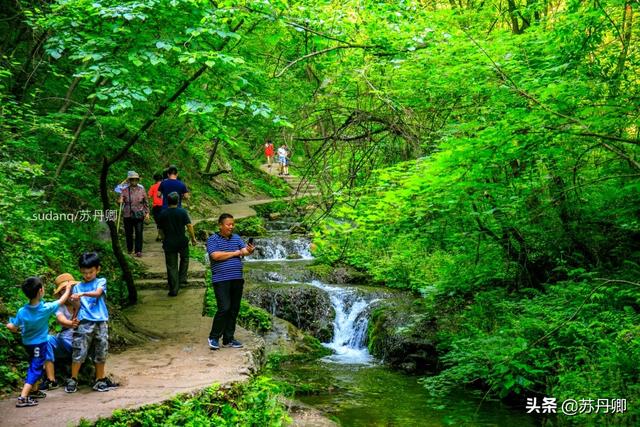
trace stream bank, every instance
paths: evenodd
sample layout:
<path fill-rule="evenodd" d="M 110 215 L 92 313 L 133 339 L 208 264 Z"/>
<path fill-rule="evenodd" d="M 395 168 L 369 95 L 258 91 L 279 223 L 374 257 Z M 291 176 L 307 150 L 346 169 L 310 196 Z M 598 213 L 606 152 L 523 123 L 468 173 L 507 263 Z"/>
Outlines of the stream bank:
<path fill-rule="evenodd" d="M 327 266 L 313 266 L 313 260 L 301 242 L 310 245 L 310 240 L 298 234 L 289 234 L 280 217 L 277 224 L 266 221 L 267 234 L 255 239 L 263 254 L 245 262 L 246 280 L 245 295 L 247 299 L 273 315 L 286 318 L 289 322 L 319 339 L 326 351 L 322 356 L 296 353 L 279 354 L 277 348 L 268 358 L 266 373 L 295 389 L 295 398 L 323 412 L 344 426 L 369 426 L 406 425 L 435 426 L 468 423 L 476 424 L 538 426 L 539 421 L 523 412 L 518 412 L 498 402 L 484 402 L 478 392 L 458 390 L 447 396 L 431 397 L 416 374 L 429 374 L 438 367 L 433 335 L 427 334 L 420 336 L 412 332 L 433 321 L 414 302 L 416 298 L 407 293 L 374 286 L 328 283 L 317 279 L 319 270 L 324 273 L 324 278 L 341 276 L 327 274 Z"/>

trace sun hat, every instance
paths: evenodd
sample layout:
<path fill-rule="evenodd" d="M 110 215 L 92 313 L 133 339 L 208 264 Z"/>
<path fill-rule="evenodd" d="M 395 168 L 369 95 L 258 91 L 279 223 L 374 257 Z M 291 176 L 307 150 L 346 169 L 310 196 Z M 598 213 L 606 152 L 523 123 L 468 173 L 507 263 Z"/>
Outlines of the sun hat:
<path fill-rule="evenodd" d="M 57 287 L 55 291 L 54 290 L 54 295 L 57 294 L 67 286 L 72 285 L 74 285 L 81 282 L 75 280 L 73 276 L 69 273 L 63 273 L 56 277 L 55 281 L 54 282 Z"/>
<path fill-rule="evenodd" d="M 136 172 L 132 170 L 127 172 L 127 180 L 134 179 L 139 179 L 140 177 L 137 172 Z"/>

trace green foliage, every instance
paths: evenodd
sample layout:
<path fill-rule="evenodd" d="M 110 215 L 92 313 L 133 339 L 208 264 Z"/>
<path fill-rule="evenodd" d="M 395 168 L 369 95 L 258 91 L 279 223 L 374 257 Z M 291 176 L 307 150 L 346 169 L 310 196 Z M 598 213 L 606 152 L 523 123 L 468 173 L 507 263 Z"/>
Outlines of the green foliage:
<path fill-rule="evenodd" d="M 74 271 L 77 254 L 90 248 L 103 251 L 112 302 L 127 297 L 105 243 L 95 243 L 103 228 L 98 222 L 32 221 L 32 214 L 100 209 L 97 181 L 102 160 L 124 147 L 130 136 L 148 124 L 124 158 L 113 166 L 107 185 L 114 186 L 134 167 L 145 178 L 176 160 L 194 195 L 192 208 L 206 218 L 210 204 L 262 191 L 275 196 L 284 194 L 284 182 L 263 175 L 256 167 L 266 137 L 293 148 L 293 166 L 315 181 L 325 196 L 315 238 L 322 261 L 344 263 L 371 274 L 376 282 L 421 293 L 426 305 L 450 307 L 441 320 L 440 346 L 447 369 L 427 383 L 436 391 L 458 381 L 482 385 L 499 397 L 534 392 L 577 397 L 599 393 L 636 399 L 638 287 L 612 283 L 591 294 L 601 276 L 636 282 L 640 263 L 638 74 L 638 19 L 633 19 L 634 3 L 611 0 L 590 2 L 563 1 L 552 7 L 546 2 L 333 2 L 229 1 L 218 4 L 191 0 L 69 1 L 38 3 L 12 2 L 0 20 L 0 129 L 2 177 L 0 181 L 0 295 L 4 318 L 24 302 L 16 285 L 25 277 L 37 274 L 49 279 L 64 270 Z M 261 217 L 273 212 L 300 212 L 310 200 L 258 207 Z M 18 361 L 14 337 L 1 335 L 9 349 L 0 353 L 0 366 Z M 252 311 L 247 320 L 259 328 L 267 327 L 264 315 Z M 16 381 L 11 368 L 0 371 L 0 381 Z M 545 338 L 551 324 L 560 328 Z M 71 154 L 63 166 L 61 153 Z"/>
<path fill-rule="evenodd" d="M 233 231 L 243 236 L 253 236 L 257 237 L 266 235 L 267 233 L 263 219 L 259 217 L 249 217 L 245 218 L 237 219 L 235 222 L 236 227 Z"/>
<path fill-rule="evenodd" d="M 503 289 L 476 293 L 474 303 L 459 313 L 454 323 L 457 327 L 440 331 L 440 349 L 445 355 L 442 360 L 447 368 L 441 374 L 423 380 L 428 389 L 437 394 L 463 383 L 479 383 L 501 397 L 543 395 L 556 397 L 560 402 L 569 399 L 597 399 L 603 396 L 623 396 L 630 401 L 639 397 L 635 379 L 640 373 L 638 369 L 640 337 L 637 326 L 639 318 L 637 312 L 628 309 L 623 295 L 628 293 L 616 286 L 602 286 L 598 293 L 590 293 L 595 284 L 586 282 L 563 282 L 549 288 L 547 293 L 538 295 L 531 299 L 506 294 Z M 589 414 L 574 419 L 576 423 L 589 422 Z M 628 416 L 639 416 L 637 408 L 629 408 Z"/>
<path fill-rule="evenodd" d="M 597 6 L 570 1 L 565 9 L 541 13 L 529 10 L 521 15 L 538 14 L 531 26 L 471 7 L 411 9 L 405 4 L 366 7 L 368 41 L 397 51 L 387 59 L 363 58 L 359 76 L 333 80 L 330 89 L 367 88 L 373 107 L 336 110 L 330 119 L 340 124 L 335 139 L 354 138 L 360 144 L 319 148 L 332 156 L 316 160 L 316 169 L 332 186 L 331 212 L 316 228 L 317 254 L 327 263 L 343 262 L 370 273 L 376 281 L 422 294 L 426 305 L 449 308 L 440 315 L 439 347 L 445 370 L 424 383 L 436 393 L 461 382 L 480 387 L 499 397 L 529 396 L 537 393 L 564 399 L 617 395 L 637 400 L 635 381 L 639 354 L 634 340 L 640 294 L 637 286 L 613 283 L 590 295 L 601 282 L 593 277 L 609 277 L 636 282 L 640 255 L 638 135 L 638 118 L 628 113 L 637 108 L 638 52 L 627 51 L 619 32 L 637 33 L 637 22 L 620 28 L 607 17 L 622 13 L 624 4 L 609 1 Z M 381 138 L 363 136 L 356 139 L 364 120 Z M 370 19 L 382 10 L 395 10 L 397 19 Z M 392 26 L 398 30 L 393 38 L 387 37 Z M 406 147 L 394 146 L 399 135 Z M 360 107 L 365 102 L 345 97 Z"/>
<path fill-rule="evenodd" d="M 282 201 L 276 201 L 268 203 L 260 204 L 253 206 L 253 208 L 257 213 L 261 217 L 268 218 L 270 214 L 275 213 L 282 213 L 287 211 L 290 205 L 286 202 Z"/>
<path fill-rule="evenodd" d="M 266 376 L 259 376 L 244 384 L 238 384 L 227 390 L 214 385 L 198 393 L 194 396 L 182 395 L 162 404 L 152 405 L 136 410 L 116 410 L 110 419 L 101 419 L 93 425 L 85 421 L 80 425 L 111 426 L 153 426 L 157 425 L 168 426 L 280 426 L 290 422 L 283 404 L 279 401 L 278 397 L 284 390 L 276 383 Z"/>
<path fill-rule="evenodd" d="M 267 180 L 263 178 L 257 178 L 252 181 L 252 184 L 262 193 L 268 195 L 272 197 L 282 197 L 288 195 L 288 190 L 283 181 L 273 179 Z"/>
<path fill-rule="evenodd" d="M 258 332 L 265 332 L 271 330 L 272 326 L 271 317 L 269 313 L 262 309 L 254 306 L 242 300 L 237 321 L 242 327 Z M 203 314 L 213 318 L 217 309 L 217 305 L 214 292 L 211 287 L 208 287 L 205 292 L 205 299 L 203 309 Z"/>

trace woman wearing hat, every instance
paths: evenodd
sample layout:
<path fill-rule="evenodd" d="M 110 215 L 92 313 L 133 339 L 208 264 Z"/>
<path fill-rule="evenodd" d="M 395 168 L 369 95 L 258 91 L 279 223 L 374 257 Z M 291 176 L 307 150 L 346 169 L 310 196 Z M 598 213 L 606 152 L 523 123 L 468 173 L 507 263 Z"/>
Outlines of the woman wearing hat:
<path fill-rule="evenodd" d="M 127 175 L 127 185 L 122 189 L 118 202 L 123 204 L 123 217 L 127 250 L 129 254 L 135 253 L 137 257 L 142 257 L 143 233 L 144 220 L 149 218 L 149 206 L 145 190 L 143 186 L 139 184 L 140 178 L 138 174 L 134 171 L 129 171 Z"/>
<path fill-rule="evenodd" d="M 56 335 L 48 335 L 47 351 L 44 364 L 46 377 L 41 383 L 40 390 L 52 390 L 59 387 L 55 377 L 55 360 L 71 359 L 73 331 L 78 325 L 79 321 L 76 317 L 80 304 L 69 299 L 64 304 L 60 305 L 56 312 L 56 319 L 63 329 Z M 56 277 L 55 284 L 57 287 L 54 292 L 54 296 L 58 298 L 63 294 L 67 287 L 73 286 L 79 282 L 69 273 L 64 273 Z"/>

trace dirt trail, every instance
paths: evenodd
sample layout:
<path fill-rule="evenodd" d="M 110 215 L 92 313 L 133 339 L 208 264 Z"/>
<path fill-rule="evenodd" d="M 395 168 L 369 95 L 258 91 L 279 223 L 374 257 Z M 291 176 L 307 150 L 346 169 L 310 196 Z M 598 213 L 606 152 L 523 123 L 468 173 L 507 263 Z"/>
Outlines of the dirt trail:
<path fill-rule="evenodd" d="M 81 384 L 77 393 L 68 395 L 62 388 L 48 392 L 38 406 L 27 408 L 15 408 L 15 398 L 0 400 L 0 426 L 15 426 L 22 425 L 50 427 L 75 425 L 83 418 L 94 420 L 100 417 L 108 417 L 114 410 L 124 408 L 135 408 L 148 404 L 162 402 L 177 394 L 196 391 L 215 383 L 224 384 L 243 380 L 258 368 L 258 360 L 264 349 L 264 341 L 251 332 L 238 328 L 237 338 L 245 344 L 243 349 L 222 349 L 211 352 L 206 342 L 212 319 L 201 315 L 204 295 L 205 265 L 190 259 L 189 285 L 181 290 L 177 298 L 167 297 L 166 274 L 161 244 L 155 241 L 155 227 L 151 225 L 145 227 L 143 255 L 139 260 L 146 268 L 146 273 L 138 282 L 140 304 L 123 312 L 135 327 L 151 332 L 157 339 L 117 354 L 110 354 L 107 363 L 107 373 L 122 385 L 119 389 L 103 393 L 92 391 L 90 384 Z M 251 205 L 271 200 L 244 202 L 219 206 L 217 210 L 229 212 L 238 218 L 255 215 Z"/>

